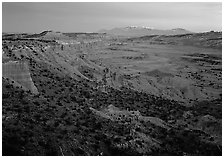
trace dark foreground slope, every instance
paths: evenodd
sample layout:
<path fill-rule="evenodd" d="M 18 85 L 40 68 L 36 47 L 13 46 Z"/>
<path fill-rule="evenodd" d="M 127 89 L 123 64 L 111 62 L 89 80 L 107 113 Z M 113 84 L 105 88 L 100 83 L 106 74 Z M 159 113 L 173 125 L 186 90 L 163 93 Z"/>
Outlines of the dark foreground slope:
<path fill-rule="evenodd" d="M 15 155 L 43 156 L 66 155 L 124 155 L 221 155 L 222 144 L 221 141 L 221 100 L 214 100 L 211 102 L 200 102 L 191 107 L 186 107 L 176 102 L 133 90 L 124 87 L 119 90 L 107 86 L 104 92 L 94 86 L 94 81 L 83 79 L 77 80 L 68 74 L 61 71 L 54 65 L 49 66 L 50 61 L 47 62 L 36 57 L 30 52 L 31 55 L 23 59 L 28 63 L 31 77 L 33 82 L 38 90 L 39 94 L 35 95 L 30 92 L 23 89 L 16 85 L 7 77 L 2 78 L 2 144 L 4 156 Z M 21 60 L 19 53 L 24 51 L 16 51 L 16 55 L 8 56 L 7 60 Z M 43 53 L 37 51 L 33 52 L 44 57 Z M 5 54 L 9 53 L 5 48 Z"/>
<path fill-rule="evenodd" d="M 221 127 L 220 117 L 221 105 L 209 105 L 212 110 L 199 112 L 204 109 L 203 105 L 188 109 L 175 102 L 151 96 L 131 90 L 125 88 L 121 91 L 110 89 L 108 93 L 95 90 L 83 81 L 78 82 L 68 77 L 61 77 L 49 71 L 42 88 L 46 89 L 41 94 L 35 96 L 20 89 L 14 88 L 6 82 L 8 81 L 3 78 L 3 155 L 221 155 L 221 145 L 217 140 L 216 136 Z M 144 116 L 149 116 L 162 119 L 168 124 L 169 128 L 164 128 L 154 123 L 141 121 L 136 123 L 130 122 L 114 121 L 94 114 L 89 107 L 99 110 L 106 107 L 111 104 L 122 110 L 138 110 Z M 43 73 L 37 71 L 38 78 L 34 78 L 35 83 L 41 82 L 41 78 L 44 78 Z M 210 120 L 202 121 L 205 115 L 209 115 Z M 186 121 L 186 117 L 192 117 L 193 114 L 192 122 Z M 186 115 L 186 111 L 191 111 L 192 114 Z M 197 129 L 201 121 L 201 129 Z M 209 127 L 210 131 L 202 130 Z M 135 144 L 128 143 L 135 140 Z M 154 141 L 145 141 L 149 139 Z M 197 126 L 193 125 L 198 122 Z"/>

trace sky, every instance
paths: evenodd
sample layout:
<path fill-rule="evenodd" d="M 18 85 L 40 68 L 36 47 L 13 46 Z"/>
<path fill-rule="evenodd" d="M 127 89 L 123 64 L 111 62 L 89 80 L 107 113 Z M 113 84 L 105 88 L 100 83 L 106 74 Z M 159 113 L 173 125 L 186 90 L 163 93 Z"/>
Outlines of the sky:
<path fill-rule="evenodd" d="M 214 30 L 215 31 L 222 31 L 222 6 L 221 2 L 212 3 L 212 2 L 185 3 L 169 2 L 162 2 L 158 3 L 152 2 L 101 2 L 51 2 L 2 2 L 2 32 L 17 32 L 38 33 L 44 30 L 51 30 L 65 32 L 96 32 L 102 29 L 111 29 L 116 27 L 137 26 L 141 26 L 152 27 L 156 29 L 164 29 L 183 28 L 195 32 L 201 32 Z"/>

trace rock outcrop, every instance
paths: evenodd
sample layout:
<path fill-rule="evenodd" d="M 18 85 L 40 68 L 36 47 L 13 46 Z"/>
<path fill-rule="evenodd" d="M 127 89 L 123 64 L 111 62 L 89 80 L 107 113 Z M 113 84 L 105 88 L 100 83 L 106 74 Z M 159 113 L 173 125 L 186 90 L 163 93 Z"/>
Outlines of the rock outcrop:
<path fill-rule="evenodd" d="M 158 140 L 147 134 L 143 132 L 145 129 L 143 124 L 147 124 L 152 126 L 152 129 L 160 128 L 166 130 L 170 130 L 171 128 L 170 129 L 171 126 L 169 125 L 164 121 L 158 118 L 154 117 L 148 117 L 142 116 L 140 112 L 138 111 L 121 110 L 113 105 L 109 105 L 108 107 L 99 111 L 95 109 L 90 107 L 90 110 L 96 115 L 112 121 L 112 122 L 116 122 L 119 124 L 126 124 L 124 125 L 129 126 L 131 125 L 132 127 L 129 134 L 132 139 L 128 140 L 130 141 L 125 141 L 121 143 L 114 144 L 115 149 L 128 149 L 128 148 L 133 150 L 140 154 L 144 154 L 153 152 L 153 150 L 157 150 L 157 149 L 161 148 L 161 144 L 160 140 Z"/>

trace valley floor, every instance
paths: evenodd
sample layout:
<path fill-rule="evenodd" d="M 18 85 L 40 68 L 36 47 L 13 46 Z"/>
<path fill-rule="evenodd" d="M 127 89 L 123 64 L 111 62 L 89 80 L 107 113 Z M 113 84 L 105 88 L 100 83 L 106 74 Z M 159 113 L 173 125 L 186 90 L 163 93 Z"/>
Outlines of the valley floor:
<path fill-rule="evenodd" d="M 205 48 L 199 48 L 190 46 L 164 45 L 160 45 L 144 43 L 126 43 L 123 45 L 115 45 L 109 46 L 103 49 L 100 48 L 90 52 L 88 56 L 89 60 L 93 61 L 101 65 L 106 66 L 113 71 L 117 73 L 117 77 L 116 80 L 112 80 L 108 79 L 108 83 L 112 85 L 116 83 L 118 85 L 124 85 L 139 91 L 143 91 L 150 94 L 176 100 L 185 103 L 185 105 L 191 105 L 192 102 L 206 100 L 221 99 L 222 68 L 221 67 L 221 50 Z"/>

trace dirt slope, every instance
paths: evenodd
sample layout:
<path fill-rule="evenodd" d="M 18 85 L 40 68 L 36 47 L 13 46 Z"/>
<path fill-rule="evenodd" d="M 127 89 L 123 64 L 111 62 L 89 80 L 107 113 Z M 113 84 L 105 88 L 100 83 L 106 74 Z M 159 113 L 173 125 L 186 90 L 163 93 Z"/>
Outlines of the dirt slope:
<path fill-rule="evenodd" d="M 5 77 L 6 77 L 17 82 L 26 89 L 31 91 L 32 93 L 37 94 L 38 94 L 38 90 L 35 86 L 30 75 L 29 69 L 27 63 L 23 62 L 13 61 L 9 61 L 9 62 L 2 64 L 2 76 Z"/>

